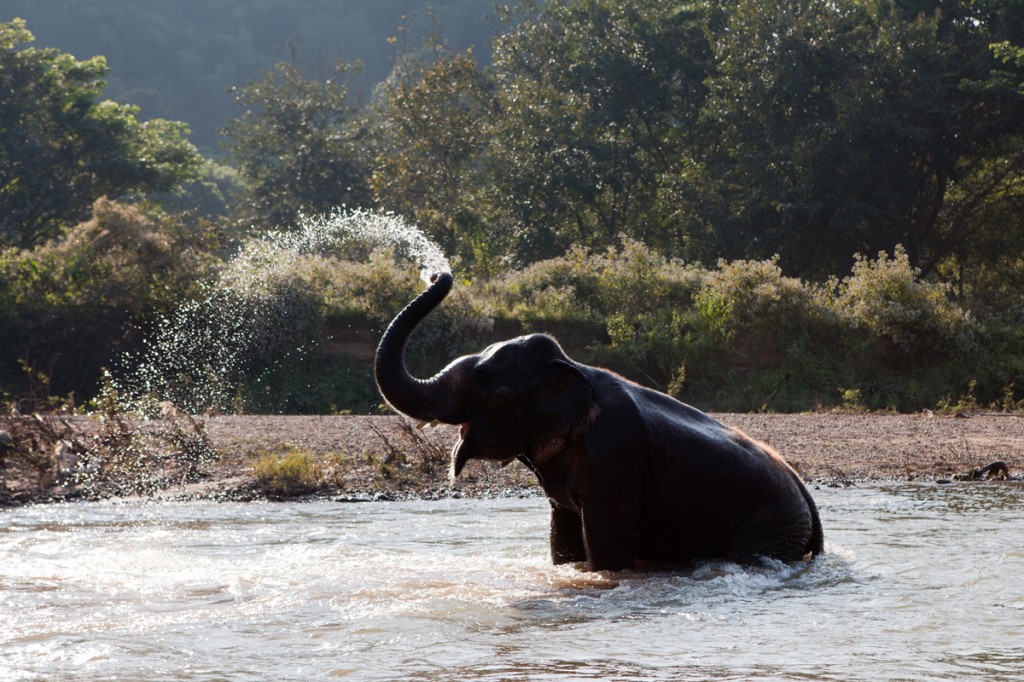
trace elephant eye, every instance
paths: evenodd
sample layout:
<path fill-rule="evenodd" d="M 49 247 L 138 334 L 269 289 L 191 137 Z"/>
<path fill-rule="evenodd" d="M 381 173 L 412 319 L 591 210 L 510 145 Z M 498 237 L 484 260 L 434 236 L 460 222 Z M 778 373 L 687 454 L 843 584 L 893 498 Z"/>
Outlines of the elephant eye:
<path fill-rule="evenodd" d="M 479 367 L 472 373 L 472 382 L 475 387 L 482 389 L 487 389 L 492 387 L 494 383 L 494 374 L 489 368 L 483 367 Z"/>

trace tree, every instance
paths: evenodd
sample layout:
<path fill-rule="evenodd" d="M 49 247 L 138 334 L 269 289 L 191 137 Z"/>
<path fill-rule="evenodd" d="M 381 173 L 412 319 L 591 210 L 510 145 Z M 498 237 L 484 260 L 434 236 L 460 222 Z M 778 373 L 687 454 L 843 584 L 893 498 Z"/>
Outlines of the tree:
<path fill-rule="evenodd" d="M 229 122 L 225 130 L 230 157 L 237 163 L 241 176 L 250 184 L 245 198 L 253 221 L 260 227 L 286 229 L 293 225 L 300 214 L 321 214 L 341 205 L 363 206 L 370 204 L 369 165 L 366 156 L 367 135 L 365 122 L 358 116 L 358 109 L 350 104 L 348 79 L 353 67 L 339 62 L 335 65 L 333 76 L 307 79 L 296 65 L 286 62 L 279 64 L 261 80 L 235 91 L 237 103 L 246 110 L 242 116 Z"/>
<path fill-rule="evenodd" d="M 63 236 L 29 250 L 11 248 L 0 250 L 0 354 L 0 390 L 20 384 L 20 362 L 51 374 L 56 395 L 74 391 L 81 398 L 94 395 L 104 366 L 109 366 L 123 350 L 136 350 L 142 340 L 137 331 L 198 293 L 202 283 L 219 264 L 208 241 L 209 236 L 158 210 L 101 199 L 96 200 L 89 219 L 69 229 Z"/>
<path fill-rule="evenodd" d="M 492 67 L 483 73 L 469 61 L 440 63 L 392 91 L 381 116 L 391 137 L 373 181 L 378 195 L 427 222 L 447 245 L 484 235 L 515 264 L 558 255 L 575 243 L 601 249 L 628 235 L 668 255 L 700 260 L 778 258 L 785 271 L 820 278 L 847 272 L 856 253 L 891 252 L 898 244 L 926 275 L 979 263 L 1007 242 L 1024 244 L 1024 219 L 1018 218 L 1024 167 L 1021 143 L 1024 138 L 1024 58 L 1018 44 L 1024 29 L 1022 5 L 994 0 L 891 0 L 824 3 L 813 0 L 701 0 L 683 5 L 652 0 L 573 0 L 545 3 L 523 0 L 506 17 L 508 30 L 496 41 Z M 441 214 L 461 216 L 444 224 Z"/>
<path fill-rule="evenodd" d="M 136 107 L 100 100 L 108 67 L 101 56 L 82 61 L 53 49 L 40 50 L 21 46 L 34 41 L 23 20 L 0 24 L 0 244 L 29 248 L 59 235 L 72 225 L 88 217 L 93 202 L 100 197 L 120 198 L 171 190 L 196 176 L 202 159 L 187 139 L 188 129 L 184 124 L 160 119 L 139 122 Z"/>
<path fill-rule="evenodd" d="M 997 149 L 1012 149 L 1007 156 L 1020 158 L 1019 137 L 1024 120 L 1021 97 L 964 88 L 964 84 L 988 76 L 994 64 L 989 44 L 1002 31 L 1024 30 L 1019 17 L 980 12 L 980 3 L 903 2 L 821 3 L 810 0 L 743 0 L 730 9 L 716 45 L 717 74 L 709 81 L 713 94 L 708 112 L 719 136 L 716 156 L 706 159 L 711 173 L 724 179 L 720 230 L 733 236 L 726 257 L 763 257 L 779 252 L 788 271 L 822 275 L 844 271 L 855 253 L 874 253 L 902 243 L 912 264 L 928 273 L 979 232 L 952 200 L 962 197 L 969 204 L 992 196 L 999 186 L 976 177 Z"/>
<path fill-rule="evenodd" d="M 688 160 L 687 145 L 695 143 L 696 122 L 706 93 L 703 83 L 709 48 L 695 6 L 644 0 L 625 2 L 609 0 L 582 0 L 566 3 L 549 3 L 538 11 L 527 3 L 517 25 L 497 41 L 494 56 L 495 79 L 503 115 L 494 125 L 494 146 L 488 163 L 496 184 L 494 204 L 508 232 L 518 235 L 517 254 L 527 262 L 560 253 L 576 242 L 600 248 L 616 243 L 622 234 L 643 240 L 670 253 L 680 252 L 684 239 L 678 214 L 660 206 L 675 197 L 676 182 Z"/>
<path fill-rule="evenodd" d="M 372 182 L 375 199 L 381 206 L 407 215 L 437 241 L 447 255 L 461 257 L 464 263 L 482 266 L 507 246 L 499 235 L 483 231 L 479 199 L 485 181 L 480 165 L 489 144 L 492 120 L 497 113 L 492 83 L 475 62 L 471 51 L 461 54 L 447 54 L 438 46 L 435 63 L 422 64 L 413 59 L 402 60 L 396 67 L 390 80 L 383 85 L 376 105 L 378 148 Z"/>

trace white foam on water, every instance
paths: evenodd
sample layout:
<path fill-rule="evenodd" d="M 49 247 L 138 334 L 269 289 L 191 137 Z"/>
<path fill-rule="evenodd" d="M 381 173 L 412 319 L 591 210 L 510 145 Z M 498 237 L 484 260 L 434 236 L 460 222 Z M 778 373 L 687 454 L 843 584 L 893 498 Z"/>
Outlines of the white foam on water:
<path fill-rule="evenodd" d="M 552 566 L 547 551 L 548 503 L 544 500 L 456 500 L 355 505 L 325 502 L 277 504 L 81 504 L 9 510 L 0 542 L 0 601 L 7 619 L 0 631 L 0 679 L 320 679 L 521 680 L 642 679 L 646 680 L 769 679 L 1018 679 L 1024 672 L 1024 656 L 1011 643 L 1020 621 L 1018 580 L 1024 560 L 1014 541 L 1022 531 L 1019 487 L 921 487 L 894 490 L 860 489 L 815 491 L 830 542 L 827 553 L 806 566 L 773 562 L 743 567 L 718 560 L 680 571 L 587 573 L 573 566 Z"/>

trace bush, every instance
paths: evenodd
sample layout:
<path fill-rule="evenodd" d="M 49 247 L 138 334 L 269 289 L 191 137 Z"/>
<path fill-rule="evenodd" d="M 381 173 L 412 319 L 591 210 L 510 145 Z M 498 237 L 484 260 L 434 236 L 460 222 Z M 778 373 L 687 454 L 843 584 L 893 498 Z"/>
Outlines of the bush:
<path fill-rule="evenodd" d="M 677 375 L 685 361 L 692 339 L 692 311 L 696 293 L 702 285 L 707 274 L 704 269 L 660 256 L 638 241 L 624 239 L 620 251 L 609 249 L 603 256 L 598 289 L 601 293 L 601 313 L 606 322 L 610 343 L 607 361 L 627 372 L 644 377 L 647 381 L 662 389 Z"/>
<path fill-rule="evenodd" d="M 659 255 L 641 243 L 624 237 L 620 248 L 611 248 L 601 253 L 594 253 L 582 247 L 572 247 L 564 256 L 540 262 L 482 284 L 479 296 L 486 300 L 484 307 L 492 317 L 532 320 L 549 320 L 604 321 L 611 315 L 619 313 L 636 317 L 666 307 L 687 304 L 703 276 L 703 270 Z"/>
<path fill-rule="evenodd" d="M 671 387 L 674 393 L 719 402 L 727 395 L 741 399 L 725 406 L 731 409 L 760 409 L 774 400 L 781 402 L 807 399 L 807 394 L 822 390 L 804 374 L 809 366 L 820 366 L 816 353 L 816 345 L 836 337 L 836 321 L 816 290 L 797 279 L 783 276 L 776 259 L 761 261 L 719 262 L 717 270 L 708 272 L 694 298 L 693 310 L 689 319 L 686 354 Z"/>
<path fill-rule="evenodd" d="M 418 270 L 409 261 L 399 261 L 390 249 L 376 249 L 364 261 L 342 260 L 329 256 L 306 254 L 295 259 L 274 276 L 295 291 L 314 292 L 320 304 L 321 322 L 326 318 L 356 318 L 372 321 L 382 331 L 394 316 L 426 287 Z M 444 303 L 422 323 L 410 341 L 407 358 L 412 369 L 427 367 L 438 368 L 457 355 L 479 347 L 480 339 L 492 330 L 493 320 L 483 312 L 468 292 L 465 281 L 457 281 Z"/>
<path fill-rule="evenodd" d="M 963 360 L 977 346 L 973 321 L 970 314 L 951 301 L 949 287 L 943 283 L 922 281 L 919 269 L 912 268 L 904 248 L 897 246 L 891 258 L 882 251 L 874 262 L 859 254 L 855 258 L 851 275 L 841 282 L 835 302 L 838 311 L 856 326 L 862 325 L 876 335 L 891 342 L 907 361 L 934 362 L 937 355 Z"/>
<path fill-rule="evenodd" d="M 798 279 L 783 276 L 776 257 L 771 260 L 719 262 L 717 271 L 710 272 L 696 296 L 696 306 L 709 327 L 721 330 L 723 337 L 735 339 L 737 333 L 750 338 L 759 346 L 766 344 L 773 350 L 780 351 L 791 342 L 807 335 L 823 323 L 831 322 L 835 317 L 816 290 Z"/>
<path fill-rule="evenodd" d="M 137 207 L 100 199 L 94 204 L 92 219 L 73 228 L 65 237 L 30 250 L 8 249 L 0 253 L 0 324 L 5 331 L 0 341 L 0 383 L 12 387 L 19 386 L 18 360 L 51 373 L 55 391 L 61 394 L 72 392 L 88 395 L 95 391 L 101 375 L 100 368 L 138 340 L 132 329 L 171 307 L 176 300 L 192 295 L 217 262 L 207 249 L 206 236 L 159 212 L 148 213 Z"/>
<path fill-rule="evenodd" d="M 679 310 L 691 306 L 695 294 L 703 283 L 707 274 L 704 268 L 662 256 L 641 242 L 623 237 L 621 249 L 608 249 L 598 260 L 600 268 L 593 295 L 600 303 L 598 307 L 603 316 L 619 313 L 639 319 L 645 315 L 667 309 Z"/>
<path fill-rule="evenodd" d="M 288 448 L 282 453 L 267 452 L 261 455 L 253 465 L 253 472 L 258 486 L 269 495 L 284 497 L 315 491 L 321 484 L 321 469 L 316 459 L 310 452 Z"/>
<path fill-rule="evenodd" d="M 599 252 L 574 247 L 562 256 L 484 281 L 457 280 L 451 296 L 416 330 L 407 353 L 410 369 L 419 376 L 432 374 L 458 354 L 477 351 L 491 342 L 534 331 L 553 332 L 570 354 L 714 410 L 799 410 L 845 403 L 865 408 L 913 409 L 962 402 L 968 392 L 978 404 L 1017 404 L 1008 391 L 1024 382 L 1019 306 L 1004 300 L 999 313 L 975 317 L 954 301 L 946 285 L 924 280 L 901 248 L 872 260 L 858 256 L 848 277 L 819 286 L 783 275 L 777 260 L 720 262 L 712 269 L 663 257 L 639 242 L 623 238 L 618 246 Z M 346 241 L 345 234 L 329 233 L 330 241 L 301 248 L 267 238 L 252 241 L 226 266 L 210 256 L 212 237 L 157 214 L 101 200 L 92 220 L 75 228 L 66 238 L 31 251 L 0 251 L 0 323 L 9 333 L 0 338 L 1 380 L 24 374 L 16 361 L 54 376 L 53 392 L 64 396 L 71 387 L 88 395 L 108 362 L 121 351 L 144 347 L 147 353 L 130 356 L 136 367 L 157 365 L 157 375 L 125 367 L 136 397 L 148 391 L 190 413 L 204 410 L 300 413 L 373 412 L 380 404 L 367 356 L 389 321 L 425 287 L 407 253 Z M 327 329 L 349 321 L 372 337 L 354 357 L 326 352 Z M 216 287 L 202 284 L 220 275 Z M 142 347 L 142 330 L 151 332 Z"/>
<path fill-rule="evenodd" d="M 659 255 L 635 240 L 623 238 L 621 246 L 597 254 L 580 247 L 571 248 L 564 256 L 544 261 L 481 284 L 477 296 L 483 299 L 482 307 L 495 319 L 516 320 L 524 331 L 554 331 L 570 354 L 603 363 L 620 370 L 645 375 L 655 383 L 665 383 L 675 368 L 671 365 L 682 324 L 677 312 L 687 308 L 703 276 L 703 270 Z"/>
<path fill-rule="evenodd" d="M 835 405 L 856 393 L 862 406 L 912 409 L 935 404 L 953 385 L 966 387 L 971 369 L 962 361 L 976 346 L 976 326 L 966 312 L 952 302 L 944 285 L 923 281 L 902 250 L 872 262 L 859 257 L 849 278 L 819 286 L 783 275 L 777 260 L 724 262 L 710 270 L 659 256 L 639 242 L 624 240 L 621 246 L 598 254 L 576 247 L 564 255 L 487 282 L 471 291 L 481 306 L 497 319 L 517 320 L 525 331 L 555 331 L 571 355 L 609 368 L 712 409 L 741 410 L 773 409 L 796 410 Z M 567 322 L 590 335 L 560 333 Z M 998 384 L 999 388 L 1018 375 L 1008 370 Z M 602 327 L 608 339 L 592 331 Z"/>
<path fill-rule="evenodd" d="M 484 301 L 484 308 L 491 317 L 524 321 L 528 326 L 531 321 L 559 320 L 564 321 L 588 321 L 600 316 L 596 294 L 599 290 L 599 264 L 585 248 L 574 247 L 561 257 L 538 262 L 519 271 L 514 271 L 490 280 L 476 283 L 479 288 L 474 294 Z"/>

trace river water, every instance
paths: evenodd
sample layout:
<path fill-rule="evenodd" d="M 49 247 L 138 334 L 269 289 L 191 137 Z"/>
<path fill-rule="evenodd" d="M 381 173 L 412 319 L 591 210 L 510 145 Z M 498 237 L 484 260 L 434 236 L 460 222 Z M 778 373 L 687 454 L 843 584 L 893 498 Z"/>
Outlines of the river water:
<path fill-rule="evenodd" d="M 549 564 L 546 541 L 547 505 L 543 499 L 463 500 L 354 504 L 327 502 L 266 504 L 109 502 L 40 506 L 0 512 L 0 680 L 306 680 L 339 679 L 468 680 L 647 680 L 764 679 L 837 680 L 1020 679 L 1024 673 L 1024 490 L 1017 485 L 898 486 L 814 491 L 825 526 L 828 553 L 809 566 L 704 564 L 671 573 L 594 573 Z"/>

